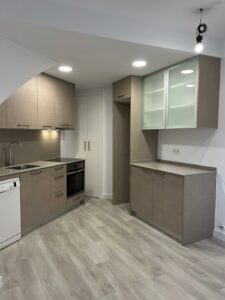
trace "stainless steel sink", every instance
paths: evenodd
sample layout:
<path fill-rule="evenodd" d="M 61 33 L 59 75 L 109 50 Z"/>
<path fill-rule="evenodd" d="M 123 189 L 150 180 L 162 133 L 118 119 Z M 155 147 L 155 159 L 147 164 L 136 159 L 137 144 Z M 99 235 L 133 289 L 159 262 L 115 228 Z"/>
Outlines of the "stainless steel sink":
<path fill-rule="evenodd" d="M 20 170 L 24 170 L 32 168 L 41 167 L 38 165 L 30 165 L 24 164 L 26 165 L 11 166 L 6 168 L 9 169 Z"/>

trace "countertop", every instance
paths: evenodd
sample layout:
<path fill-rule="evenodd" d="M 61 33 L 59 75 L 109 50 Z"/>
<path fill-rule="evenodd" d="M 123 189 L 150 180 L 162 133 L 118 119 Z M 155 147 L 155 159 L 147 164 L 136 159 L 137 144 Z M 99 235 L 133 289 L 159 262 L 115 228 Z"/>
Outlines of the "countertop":
<path fill-rule="evenodd" d="M 183 176 L 194 175 L 207 173 L 216 172 L 216 169 L 204 167 L 201 168 L 201 166 L 195 167 L 191 166 L 179 165 L 171 163 L 163 162 L 132 162 L 131 165 L 134 166 L 154 170 L 152 171 L 157 171 Z"/>
<path fill-rule="evenodd" d="M 11 176 L 15 174 L 15 175 L 23 173 L 40 169 L 48 168 L 58 166 L 67 164 L 64 162 L 59 162 L 41 161 L 34 161 L 36 162 L 32 162 L 20 164 L 16 164 L 16 166 L 21 165 L 25 165 L 23 164 L 30 165 L 37 165 L 38 167 L 31 168 L 22 170 L 19 170 L 9 169 L 9 167 L 1 167 L 0 170 L 0 177 Z"/>

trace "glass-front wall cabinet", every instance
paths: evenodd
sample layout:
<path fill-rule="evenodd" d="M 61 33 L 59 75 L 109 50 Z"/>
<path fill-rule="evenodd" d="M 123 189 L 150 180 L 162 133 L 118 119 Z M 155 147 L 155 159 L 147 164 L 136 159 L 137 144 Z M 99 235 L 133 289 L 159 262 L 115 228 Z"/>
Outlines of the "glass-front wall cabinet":
<path fill-rule="evenodd" d="M 184 62 L 172 67 L 167 70 L 167 105 L 166 124 L 166 128 L 195 128 L 197 119 L 197 98 L 198 76 L 198 61 L 196 58 Z"/>
<path fill-rule="evenodd" d="M 152 74 L 144 78 L 143 87 L 143 129 L 154 129 L 165 128 L 165 72 L 164 70 Z"/>

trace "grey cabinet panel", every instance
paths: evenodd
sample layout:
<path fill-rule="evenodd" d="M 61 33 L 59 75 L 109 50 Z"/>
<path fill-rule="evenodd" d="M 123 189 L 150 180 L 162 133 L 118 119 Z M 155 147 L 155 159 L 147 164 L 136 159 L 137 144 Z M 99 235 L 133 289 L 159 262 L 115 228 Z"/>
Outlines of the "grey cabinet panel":
<path fill-rule="evenodd" d="M 38 107 L 37 96 L 37 78 L 33 78 L 26 83 L 22 86 L 6 100 L 7 120 L 7 128 L 33 129 L 37 129 L 37 111 Z"/>
<path fill-rule="evenodd" d="M 57 97 L 57 86 L 58 80 L 57 80 L 53 77 L 49 76 L 45 74 L 41 74 L 37 77 L 38 83 L 38 123 L 39 127 L 44 129 L 53 128 L 56 126 L 56 104 L 55 104 Z"/>
<path fill-rule="evenodd" d="M 118 81 L 113 84 L 113 99 L 115 102 L 119 102 L 128 103 L 130 102 L 131 94 L 131 77 L 127 77 L 127 78 L 122 79 Z"/>
<path fill-rule="evenodd" d="M 21 174 L 21 214 L 22 232 L 23 234 L 39 226 L 45 222 L 48 218 L 49 212 L 49 169 L 44 170 L 39 170 L 25 173 Z"/>
<path fill-rule="evenodd" d="M 131 170 L 131 193 L 130 202 L 131 210 L 135 212 L 137 216 L 138 216 L 142 219 L 147 222 L 151 222 L 152 221 L 153 199 L 153 179 L 152 172 L 149 170 L 138 168 L 132 167 Z"/>
<path fill-rule="evenodd" d="M 178 239 L 182 240 L 182 226 L 183 204 L 183 193 L 184 191 L 183 178 L 179 176 L 167 174 L 160 172 L 154 172 L 153 177 L 153 224 L 164 230 Z"/>
<path fill-rule="evenodd" d="M 4 101 L 0 106 L 0 128 L 6 128 L 6 104 Z"/>
<path fill-rule="evenodd" d="M 75 88 L 73 84 L 60 80 L 57 79 L 56 90 L 57 95 L 55 103 L 56 107 L 56 127 L 61 128 L 70 129 L 74 128 L 74 123 L 75 111 L 74 113 L 75 105 Z"/>

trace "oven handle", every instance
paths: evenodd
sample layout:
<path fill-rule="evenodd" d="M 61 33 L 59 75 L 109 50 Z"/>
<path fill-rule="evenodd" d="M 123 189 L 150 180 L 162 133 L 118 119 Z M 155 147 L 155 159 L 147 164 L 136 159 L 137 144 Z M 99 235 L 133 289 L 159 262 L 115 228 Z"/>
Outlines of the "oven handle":
<path fill-rule="evenodd" d="M 84 172 L 85 169 L 79 169 L 81 170 L 70 172 L 68 172 L 67 175 L 77 174 L 83 172 Z"/>

